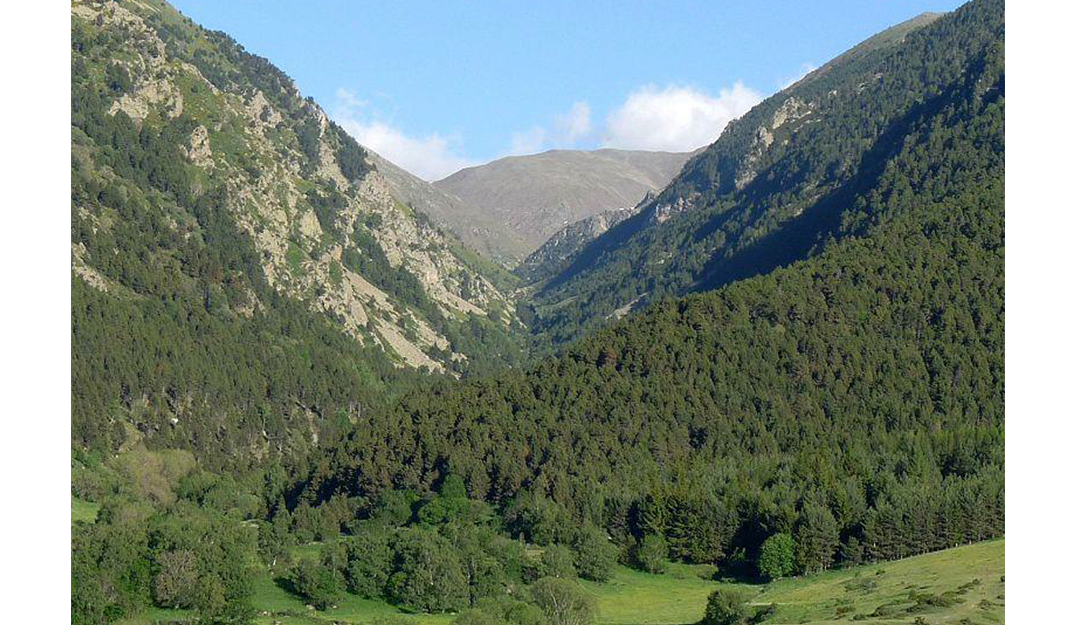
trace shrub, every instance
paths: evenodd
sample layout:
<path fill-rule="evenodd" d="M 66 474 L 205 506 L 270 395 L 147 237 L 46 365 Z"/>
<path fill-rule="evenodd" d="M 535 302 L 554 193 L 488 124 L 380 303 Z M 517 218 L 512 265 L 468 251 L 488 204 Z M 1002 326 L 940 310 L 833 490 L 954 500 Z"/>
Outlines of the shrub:
<path fill-rule="evenodd" d="M 390 575 L 390 566 L 393 554 L 388 543 L 388 535 L 384 532 L 371 531 L 351 538 L 346 541 L 347 559 L 345 574 L 348 591 L 365 598 L 376 599 L 382 596 Z"/>
<path fill-rule="evenodd" d="M 609 580 L 618 555 L 618 548 L 609 541 L 605 532 L 592 525 L 585 525 L 578 533 L 574 540 L 575 562 L 579 576 L 594 581 L 603 582 Z"/>
<path fill-rule="evenodd" d="M 341 596 L 342 590 L 340 580 L 335 571 L 309 558 L 305 558 L 299 561 L 290 572 L 289 579 L 296 593 L 318 609 L 324 610 L 331 606 Z"/>
<path fill-rule="evenodd" d="M 460 609 L 468 603 L 469 590 L 463 566 L 458 554 L 448 540 L 434 531 L 418 528 L 410 528 L 402 532 L 394 547 L 397 570 L 389 579 L 388 588 L 391 599 L 411 608 L 431 612 L 439 612 Z"/>
<path fill-rule="evenodd" d="M 540 569 L 540 576 L 567 579 L 574 579 L 577 575 L 575 564 L 575 554 L 568 548 L 562 545 L 553 544 L 545 549 L 541 558 Z"/>
<path fill-rule="evenodd" d="M 190 608 L 196 606 L 198 587 L 198 576 L 199 572 L 195 554 L 191 550 L 181 549 L 162 553 L 157 557 L 158 572 L 154 580 L 154 597 L 157 604 L 166 607 Z"/>
<path fill-rule="evenodd" d="M 575 582 L 568 580 L 552 578 L 543 578 L 531 586 L 530 591 L 534 602 L 545 614 L 552 625 L 588 625 L 595 620 L 596 609 L 594 599 L 589 595 Z"/>
<path fill-rule="evenodd" d="M 748 608 L 746 604 L 746 596 L 741 592 L 733 589 L 721 588 L 711 593 L 708 598 L 704 616 L 699 625 L 743 625 L 749 621 Z"/>
<path fill-rule="evenodd" d="M 636 548 L 634 553 L 636 565 L 643 570 L 655 574 L 662 573 L 667 565 L 668 547 L 666 539 L 662 535 L 656 534 L 644 536 Z"/>

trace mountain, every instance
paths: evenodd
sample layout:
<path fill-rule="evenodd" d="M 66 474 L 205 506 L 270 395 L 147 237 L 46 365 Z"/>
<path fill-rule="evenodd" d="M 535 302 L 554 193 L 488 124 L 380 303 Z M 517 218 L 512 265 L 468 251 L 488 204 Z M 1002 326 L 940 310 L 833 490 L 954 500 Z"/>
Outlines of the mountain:
<path fill-rule="evenodd" d="M 565 267 L 568 260 L 592 241 L 617 224 L 633 215 L 636 209 L 632 207 L 607 210 L 580 220 L 564 227 L 553 235 L 539 248 L 530 254 L 514 269 L 514 273 L 529 283 L 540 282 L 561 272 Z"/>
<path fill-rule="evenodd" d="M 478 249 L 487 250 L 511 266 L 532 252 L 563 227 L 606 210 L 635 206 L 646 193 L 663 187 L 680 169 L 691 154 L 602 149 L 593 151 L 554 150 L 535 155 L 506 157 L 481 166 L 467 168 L 434 183 L 435 187 L 457 198 L 473 211 L 457 213 L 432 212 L 434 217 L 447 225 L 465 241 Z"/>
<path fill-rule="evenodd" d="M 816 181 L 814 197 L 845 170 L 837 218 L 833 235 L 815 254 L 706 292 L 658 301 L 576 341 L 533 365 L 488 378 L 448 383 L 409 394 L 389 412 L 375 415 L 334 448 L 326 449 L 304 485 L 303 501 L 372 500 L 389 490 L 428 492 L 455 475 L 469 494 L 500 508 L 509 533 L 540 544 L 571 543 L 577 527 L 598 524 L 628 558 L 651 536 L 661 538 L 672 559 L 712 563 L 736 575 L 755 575 L 752 563 L 772 535 L 786 534 L 805 572 L 845 563 L 894 559 L 1004 532 L 1004 324 L 1005 298 L 1004 1 L 977 0 L 907 36 L 903 43 L 866 55 L 867 66 L 830 69 L 839 83 L 822 75 L 804 82 L 821 90 L 788 92 L 724 135 L 747 132 L 760 150 L 728 157 L 724 138 L 691 162 L 660 200 L 607 232 L 633 225 L 663 230 L 706 210 L 707 192 L 721 198 L 724 218 L 748 206 L 786 206 L 755 194 L 780 193 L 782 198 L 814 204 L 802 186 Z M 777 147 L 787 142 L 804 160 L 768 150 L 766 134 Z M 878 90 L 862 79 L 880 74 L 880 82 L 906 91 Z M 826 135 L 838 113 L 850 132 Z M 791 196 L 772 181 L 801 171 L 805 175 L 786 179 Z M 875 142 L 859 135 L 877 127 Z M 801 118 L 793 129 L 783 119 Z"/>
<path fill-rule="evenodd" d="M 557 257 L 609 224 L 581 222 L 548 248 L 558 273 L 517 292 L 539 300 L 526 319 L 561 348 L 526 365 L 514 362 L 514 321 L 496 273 L 398 197 L 373 158 L 297 94 L 286 77 L 224 36 L 199 29 L 160 1 L 72 6 L 72 438 L 71 621 L 79 625 L 152 620 L 218 623 L 453 618 L 459 623 L 646 622 L 662 593 L 679 621 L 787 623 L 819 617 L 837 620 L 997 618 L 1004 608 L 999 543 L 886 566 L 884 562 L 1003 536 L 1005 523 L 1005 127 L 1004 0 L 976 0 L 921 27 L 885 34 L 803 80 L 733 124 L 667 187 L 562 262 Z M 391 318 L 405 340 L 453 375 L 421 374 L 379 330 Z M 814 609 L 775 599 L 794 575 L 818 597 Z M 448 292 L 486 313 L 453 312 Z M 424 351 L 426 327 L 450 347 Z M 344 283 L 383 293 L 356 301 Z M 418 187 L 413 205 L 439 197 Z"/>
<path fill-rule="evenodd" d="M 496 264 L 490 269 L 490 273 L 504 280 L 513 281 L 513 277 L 505 271 L 504 264 L 508 263 L 497 242 L 501 234 L 491 228 L 499 228 L 491 223 L 490 216 L 465 202 L 461 199 L 408 172 L 372 151 L 367 151 L 376 168 L 389 185 L 394 195 L 407 205 L 431 218 L 437 224 L 465 243 L 468 247 L 481 253 L 485 258 L 495 260 Z"/>
<path fill-rule="evenodd" d="M 560 274 L 535 287 L 535 330 L 561 342 L 598 326 L 615 313 L 666 297 L 713 288 L 821 253 L 832 241 L 861 234 L 886 215 L 866 213 L 865 207 L 881 183 L 892 176 L 909 143 L 918 141 L 930 119 L 948 119 L 965 100 L 992 96 L 1004 87 L 990 62 L 999 58 L 1001 20 L 985 18 L 989 12 L 968 8 L 946 19 L 926 15 L 879 34 L 756 106 L 726 128 L 717 141 L 692 157 L 671 184 L 639 206 L 638 212 L 582 249 Z M 960 177 L 985 169 L 985 162 L 942 155 L 932 167 L 947 167 Z M 928 182 L 928 172 L 913 172 L 910 183 L 915 192 Z M 961 30 L 955 25 L 964 19 L 981 21 Z"/>
<path fill-rule="evenodd" d="M 943 13 L 925 12 L 917 16 L 878 33 L 826 63 L 820 68 L 818 74 L 826 72 L 837 66 L 879 49 L 886 48 L 903 42 L 908 34 L 933 22 L 946 14 Z"/>
<path fill-rule="evenodd" d="M 518 326 L 511 302 L 494 283 L 513 278 L 471 251 L 400 199 L 371 156 L 309 99 L 302 98 L 291 80 L 266 60 L 248 53 L 225 34 L 202 29 L 162 1 L 72 4 L 72 231 L 71 236 L 74 436 L 79 445 L 115 446 L 126 440 L 159 436 L 179 446 L 241 445 L 261 450 L 292 427 L 264 414 L 281 410 L 316 439 L 318 424 L 387 400 L 396 382 L 411 379 L 402 368 L 454 374 L 513 361 L 518 351 L 514 336 Z M 215 422 L 227 431 L 214 439 Z"/>

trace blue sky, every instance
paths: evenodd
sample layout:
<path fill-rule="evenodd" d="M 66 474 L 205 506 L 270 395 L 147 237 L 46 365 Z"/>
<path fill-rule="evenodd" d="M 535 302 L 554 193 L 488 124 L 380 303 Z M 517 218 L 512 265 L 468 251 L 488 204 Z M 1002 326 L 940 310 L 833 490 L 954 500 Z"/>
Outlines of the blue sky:
<path fill-rule="evenodd" d="M 462 167 L 508 155 L 562 148 L 692 149 L 713 141 L 726 123 L 766 96 L 876 32 L 925 11 L 949 11 L 962 4 L 957 0 L 841 0 L 732 2 L 536 0 L 466 1 L 229 0 L 172 0 L 180 10 L 205 27 L 225 31 L 252 52 L 266 57 L 296 80 L 302 93 L 313 97 L 362 143 L 427 180 L 438 179 Z"/>

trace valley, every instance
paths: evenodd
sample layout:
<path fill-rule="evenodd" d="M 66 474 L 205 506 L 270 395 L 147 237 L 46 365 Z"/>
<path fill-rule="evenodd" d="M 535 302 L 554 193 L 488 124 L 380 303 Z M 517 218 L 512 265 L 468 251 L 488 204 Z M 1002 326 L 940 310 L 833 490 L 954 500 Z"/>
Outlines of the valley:
<path fill-rule="evenodd" d="M 925 13 L 867 38 L 728 122 L 711 144 L 690 150 L 560 149 L 503 157 L 429 183 L 363 145 L 281 70 L 225 34 L 199 25 L 164 0 L 73 1 L 71 8 L 71 511 L 72 623 L 120 623 L 454 623 L 458 625 L 720 624 L 853 622 L 992 625 L 1004 621 L 1005 407 L 1004 1 L 973 0 L 948 13 Z"/>

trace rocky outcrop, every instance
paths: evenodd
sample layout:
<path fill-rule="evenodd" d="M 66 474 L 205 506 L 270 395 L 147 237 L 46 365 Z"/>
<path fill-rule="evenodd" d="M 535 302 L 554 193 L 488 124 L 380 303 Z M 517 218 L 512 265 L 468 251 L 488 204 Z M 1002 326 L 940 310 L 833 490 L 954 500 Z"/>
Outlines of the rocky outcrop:
<path fill-rule="evenodd" d="M 586 218 L 564 227 L 528 257 L 515 269 L 515 273 L 529 283 L 535 283 L 555 275 L 565 267 L 567 261 L 590 242 L 617 224 L 628 218 L 636 212 L 636 207 L 609 210 Z"/>
<path fill-rule="evenodd" d="M 814 102 L 806 102 L 796 97 L 788 97 L 774 113 L 768 127 L 763 125 L 759 126 L 752 142 L 740 165 L 735 177 L 735 188 L 740 190 L 754 180 L 758 172 L 757 164 L 776 140 L 776 134 L 783 128 L 786 134 L 792 134 L 801 124 L 794 123 L 805 118 L 815 110 L 816 106 Z"/>

